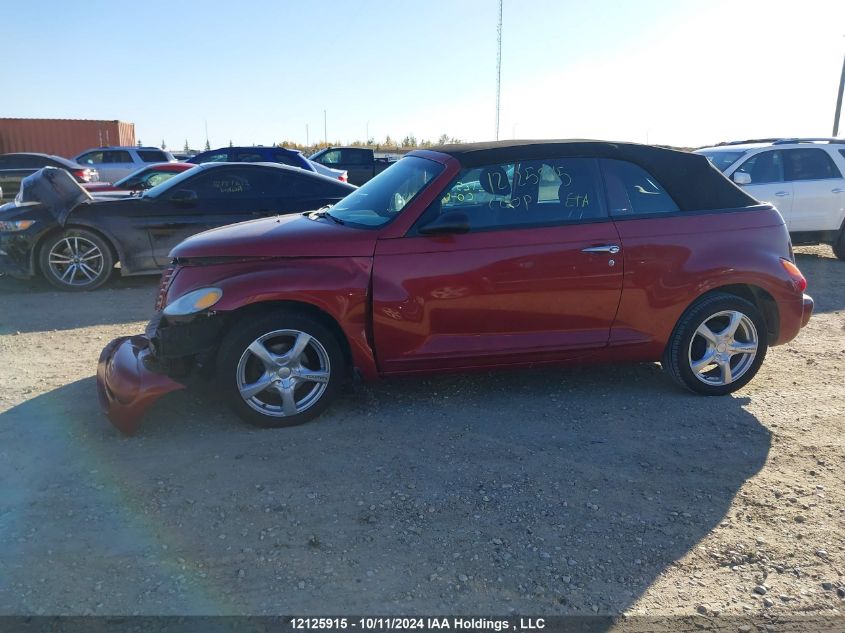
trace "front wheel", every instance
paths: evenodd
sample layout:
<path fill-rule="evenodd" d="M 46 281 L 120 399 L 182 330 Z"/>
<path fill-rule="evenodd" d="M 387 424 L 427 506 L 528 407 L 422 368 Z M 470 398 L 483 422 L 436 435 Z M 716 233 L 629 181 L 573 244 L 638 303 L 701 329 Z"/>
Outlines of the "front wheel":
<path fill-rule="evenodd" d="M 286 427 L 304 423 L 320 414 L 334 398 L 346 374 L 344 355 L 334 334 L 318 320 L 304 314 L 279 311 L 254 320 L 245 320 L 235 325 L 224 340 L 218 353 L 217 380 L 223 394 L 231 407 L 246 421 L 257 426 L 268 428 Z"/>
<path fill-rule="evenodd" d="M 104 239 L 94 232 L 83 229 L 70 228 L 61 232 L 48 236 L 41 247 L 39 255 L 39 263 L 42 274 L 50 284 L 62 290 L 71 291 L 80 291 L 93 290 L 103 285 L 108 279 L 114 267 L 114 260 L 111 249 Z"/>
<path fill-rule="evenodd" d="M 767 331 L 765 321 L 757 308 L 750 302 L 737 296 L 724 293 L 714 293 L 701 298 L 684 313 L 676 326 L 668 343 L 662 361 L 663 367 L 676 382 L 693 391 L 705 395 L 725 395 L 740 389 L 754 377 L 763 361 L 767 350 Z"/>

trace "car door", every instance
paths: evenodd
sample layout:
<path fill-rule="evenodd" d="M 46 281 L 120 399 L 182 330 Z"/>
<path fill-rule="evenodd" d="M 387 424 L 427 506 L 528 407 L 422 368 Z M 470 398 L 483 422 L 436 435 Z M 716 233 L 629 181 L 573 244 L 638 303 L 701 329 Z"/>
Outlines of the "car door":
<path fill-rule="evenodd" d="M 785 158 L 785 177 L 787 182 L 792 184 L 794 201 L 788 224 L 789 230 L 794 233 L 836 230 L 840 228 L 845 211 L 845 181 L 841 172 L 825 149 L 808 147 L 783 150 Z"/>
<path fill-rule="evenodd" d="M 373 324 L 376 355 L 380 368 L 387 373 L 444 368 L 466 368 L 554 361 L 588 354 L 606 346 L 622 290 L 618 233 L 607 215 L 596 161 L 585 157 L 487 166 L 464 170 L 404 237 L 378 241 L 373 272 Z M 465 222 L 465 233 L 425 234 L 435 222 Z"/>
<path fill-rule="evenodd" d="M 745 184 L 740 183 L 748 194 L 763 202 L 769 202 L 777 207 L 789 227 L 794 198 L 792 183 L 785 180 L 784 159 L 783 150 L 767 150 L 753 154 L 737 167 L 731 177 L 737 183 L 736 174 L 745 174 L 751 180 Z"/>
<path fill-rule="evenodd" d="M 253 165 L 220 165 L 202 169 L 199 174 L 178 183 L 156 198 L 142 218 L 148 232 L 154 259 L 159 266 L 168 266 L 170 250 L 187 237 L 205 230 L 271 214 L 276 204 L 267 193 L 266 179 L 262 174 L 268 169 Z"/>

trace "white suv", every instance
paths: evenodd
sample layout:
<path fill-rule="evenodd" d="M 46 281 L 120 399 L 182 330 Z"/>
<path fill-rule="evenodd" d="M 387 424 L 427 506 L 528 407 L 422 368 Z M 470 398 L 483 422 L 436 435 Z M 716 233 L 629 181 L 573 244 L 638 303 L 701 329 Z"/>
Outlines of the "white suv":
<path fill-rule="evenodd" d="M 835 256 L 845 261 L 845 150 L 845 139 L 826 138 L 825 139 L 771 139 L 727 143 L 695 151 L 705 156 L 728 177 L 757 199 L 774 203 L 784 218 L 794 244 L 803 245 L 824 243 L 832 245 Z"/>
<path fill-rule="evenodd" d="M 166 162 L 175 162 L 176 160 L 170 153 L 155 147 L 101 147 L 94 149 L 90 149 L 75 157 L 75 161 L 83 165 L 96 168 L 99 173 L 101 182 L 113 183 L 145 166 Z"/>

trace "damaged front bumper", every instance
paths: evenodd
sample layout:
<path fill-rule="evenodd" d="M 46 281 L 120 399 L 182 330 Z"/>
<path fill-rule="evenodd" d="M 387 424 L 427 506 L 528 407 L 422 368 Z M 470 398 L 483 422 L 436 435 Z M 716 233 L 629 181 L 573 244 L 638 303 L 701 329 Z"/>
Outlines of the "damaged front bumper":
<path fill-rule="evenodd" d="M 100 404 L 102 409 L 114 426 L 124 433 L 130 435 L 134 434 L 144 413 L 153 403 L 166 394 L 185 388 L 185 385 L 151 369 L 153 360 L 149 346 L 149 339 L 145 336 L 121 337 L 110 342 L 102 351 L 99 360 L 97 372 L 97 385 Z"/>
<path fill-rule="evenodd" d="M 101 407 L 113 425 L 125 433 L 134 434 L 146 410 L 157 400 L 168 393 L 186 388 L 193 372 L 212 355 L 222 334 L 224 321 L 223 317 L 208 313 L 199 314 L 183 322 L 170 323 L 159 310 L 148 324 L 144 335 L 118 338 L 110 342 L 103 350 L 100 356 L 97 374 L 98 393 Z"/>

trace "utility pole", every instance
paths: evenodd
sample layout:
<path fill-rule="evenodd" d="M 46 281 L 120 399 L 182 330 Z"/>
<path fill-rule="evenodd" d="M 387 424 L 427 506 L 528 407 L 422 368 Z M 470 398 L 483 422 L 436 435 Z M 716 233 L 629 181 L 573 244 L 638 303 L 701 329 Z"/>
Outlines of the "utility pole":
<path fill-rule="evenodd" d="M 845 92 L 845 58 L 843 58 L 843 65 L 840 80 L 835 114 L 833 130 L 833 136 L 835 137 L 838 135 L 839 129 L 840 116 L 842 107 L 843 96 L 843 92 Z"/>
<path fill-rule="evenodd" d="M 501 69 L 502 26 L 503 0 L 499 0 L 499 13 L 497 31 L 497 67 L 496 90 L 496 114 L 495 135 L 495 139 L 499 140 L 500 106 L 500 91 Z"/>
<path fill-rule="evenodd" d="M 324 108 L 324 139 L 326 146 L 328 146 L 327 133 L 327 124 L 326 111 Z"/>
<path fill-rule="evenodd" d="M 206 146 L 209 147 L 208 130 L 207 119 L 205 119 L 205 130 Z"/>

